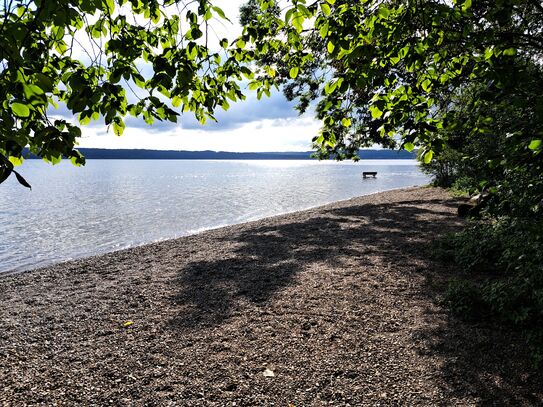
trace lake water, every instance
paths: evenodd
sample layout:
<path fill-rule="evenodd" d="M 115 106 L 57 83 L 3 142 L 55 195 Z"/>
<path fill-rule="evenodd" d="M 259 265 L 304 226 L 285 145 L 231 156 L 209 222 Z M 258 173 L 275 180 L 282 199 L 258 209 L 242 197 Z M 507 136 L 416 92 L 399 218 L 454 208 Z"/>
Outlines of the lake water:
<path fill-rule="evenodd" d="M 141 244 L 195 233 L 208 229 L 247 221 L 308 208 L 361 195 L 402 187 L 427 184 L 430 179 L 420 172 L 415 162 L 410 160 L 367 160 L 359 162 L 277 161 L 141 160 L 89 160 L 85 167 L 77 168 L 66 161 L 54 167 L 37 160 L 27 160 L 20 170 L 33 187 L 31 191 L 19 185 L 13 176 L 0 186 L 0 272 L 23 270 L 74 258 L 103 253 Z M 362 171 L 378 171 L 377 179 L 361 179 Z"/>

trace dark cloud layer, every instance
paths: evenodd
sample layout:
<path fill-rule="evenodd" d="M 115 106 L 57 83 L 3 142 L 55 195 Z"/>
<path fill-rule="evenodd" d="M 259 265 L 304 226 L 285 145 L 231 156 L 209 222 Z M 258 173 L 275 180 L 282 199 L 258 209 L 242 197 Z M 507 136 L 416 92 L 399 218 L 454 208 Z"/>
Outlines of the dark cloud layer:
<path fill-rule="evenodd" d="M 247 123 L 268 119 L 280 119 L 295 118 L 298 114 L 294 107 L 294 103 L 287 101 L 281 93 L 275 92 L 268 98 L 262 98 L 259 102 L 253 93 L 249 94 L 246 100 L 236 103 L 232 103 L 229 110 L 225 111 L 220 108 L 215 112 L 216 122 L 208 120 L 205 125 L 201 125 L 197 120 L 192 113 L 186 113 L 178 117 L 178 123 L 164 122 L 155 121 L 152 126 L 148 126 L 143 120 L 132 118 L 127 119 L 127 127 L 133 127 L 147 129 L 152 132 L 161 132 L 172 130 L 177 127 L 185 129 L 200 129 L 208 131 L 220 131 L 236 129 Z"/>
<path fill-rule="evenodd" d="M 205 125 L 201 125 L 196 119 L 192 113 L 186 113 L 178 117 L 178 123 L 174 123 L 165 121 L 155 121 L 151 127 L 140 118 L 136 118 L 129 116 L 125 119 L 127 128 L 140 128 L 154 133 L 171 131 L 178 127 L 186 129 L 200 129 L 208 131 L 219 131 L 236 129 L 247 123 L 268 119 L 284 119 L 295 118 L 298 114 L 294 107 L 294 103 L 286 100 L 282 93 L 278 92 L 273 92 L 270 98 L 264 97 L 258 101 L 254 92 L 247 94 L 247 100 L 235 103 L 232 102 L 228 111 L 225 111 L 220 108 L 215 112 L 216 122 L 209 120 Z M 62 117 L 68 120 L 75 119 L 74 116 L 62 103 L 58 109 L 50 110 L 48 114 Z M 95 128 L 103 127 L 103 120 L 93 121 L 87 126 Z"/>
<path fill-rule="evenodd" d="M 232 103 L 228 111 L 218 110 L 215 115 L 217 122 L 212 122 L 206 123 L 205 130 L 217 131 L 234 129 L 251 122 L 267 119 L 278 119 L 295 118 L 298 114 L 294 107 L 294 103 L 288 102 L 282 94 L 278 92 L 274 92 L 270 98 L 263 97 L 259 102 L 254 93 L 249 94 L 246 100 L 238 103 Z M 202 127 L 194 117 L 189 115 L 186 115 L 181 118 L 181 124 L 183 128 L 190 129 L 198 129 Z"/>

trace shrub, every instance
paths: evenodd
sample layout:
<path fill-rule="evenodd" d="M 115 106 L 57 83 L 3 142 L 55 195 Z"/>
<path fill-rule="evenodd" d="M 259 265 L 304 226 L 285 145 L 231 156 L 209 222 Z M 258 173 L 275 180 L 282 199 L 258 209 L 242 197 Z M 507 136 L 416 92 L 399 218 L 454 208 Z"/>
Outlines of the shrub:
<path fill-rule="evenodd" d="M 467 273 L 468 278 L 451 280 L 445 295 L 445 303 L 456 316 L 469 320 L 478 320 L 489 318 L 501 322 L 521 331 L 529 343 L 535 363 L 540 364 L 543 360 L 543 241 L 542 237 L 543 223 L 526 219 L 521 220 L 504 218 L 497 221 L 491 222 L 487 220 L 473 222 L 462 232 L 447 236 L 437 243 L 434 252 L 439 259 L 448 262 L 452 262 Z"/>

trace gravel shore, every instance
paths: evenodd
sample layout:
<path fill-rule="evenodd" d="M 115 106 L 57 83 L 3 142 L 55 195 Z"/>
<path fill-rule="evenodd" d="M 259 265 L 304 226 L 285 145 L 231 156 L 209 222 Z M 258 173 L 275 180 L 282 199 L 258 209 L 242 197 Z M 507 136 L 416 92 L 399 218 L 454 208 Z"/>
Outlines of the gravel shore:
<path fill-rule="evenodd" d="M 462 225 L 456 214 L 457 202 L 441 189 L 411 188 L 365 196 L 312 209 L 57 265 L 19 274 L 0 277 L 0 404 L 8 406 L 39 405 L 280 406 L 451 405 L 543 405 L 542 375 L 530 372 L 525 346 L 515 333 L 484 324 L 468 324 L 451 317 L 438 302 L 443 283 L 457 271 L 429 259 L 430 244 L 439 236 Z"/>

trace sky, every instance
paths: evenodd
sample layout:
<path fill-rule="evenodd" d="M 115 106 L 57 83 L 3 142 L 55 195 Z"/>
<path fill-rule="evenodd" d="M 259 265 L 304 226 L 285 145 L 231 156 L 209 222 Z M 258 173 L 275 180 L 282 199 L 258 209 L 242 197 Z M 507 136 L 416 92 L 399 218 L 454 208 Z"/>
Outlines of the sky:
<path fill-rule="evenodd" d="M 203 150 L 253 152 L 274 151 L 306 151 L 311 149 L 311 140 L 317 133 L 320 125 L 309 112 L 300 117 L 294 108 L 294 104 L 287 101 L 280 91 L 276 91 L 268 98 L 264 96 L 258 102 L 255 92 L 245 89 L 247 100 L 231 104 L 229 111 L 216 110 L 217 123 L 209 122 L 205 125 L 199 124 L 191 113 L 184 114 L 178 118 L 178 123 L 156 122 L 151 126 L 138 119 L 127 117 L 127 127 L 122 137 L 114 136 L 112 129 L 108 131 L 102 121 L 83 127 L 79 147 L 108 148 L 134 148 L 172 150 Z M 233 24 L 214 25 L 217 37 L 233 38 L 242 31 L 238 23 L 239 6 L 246 0 L 215 0 L 214 4 L 222 8 Z"/>

